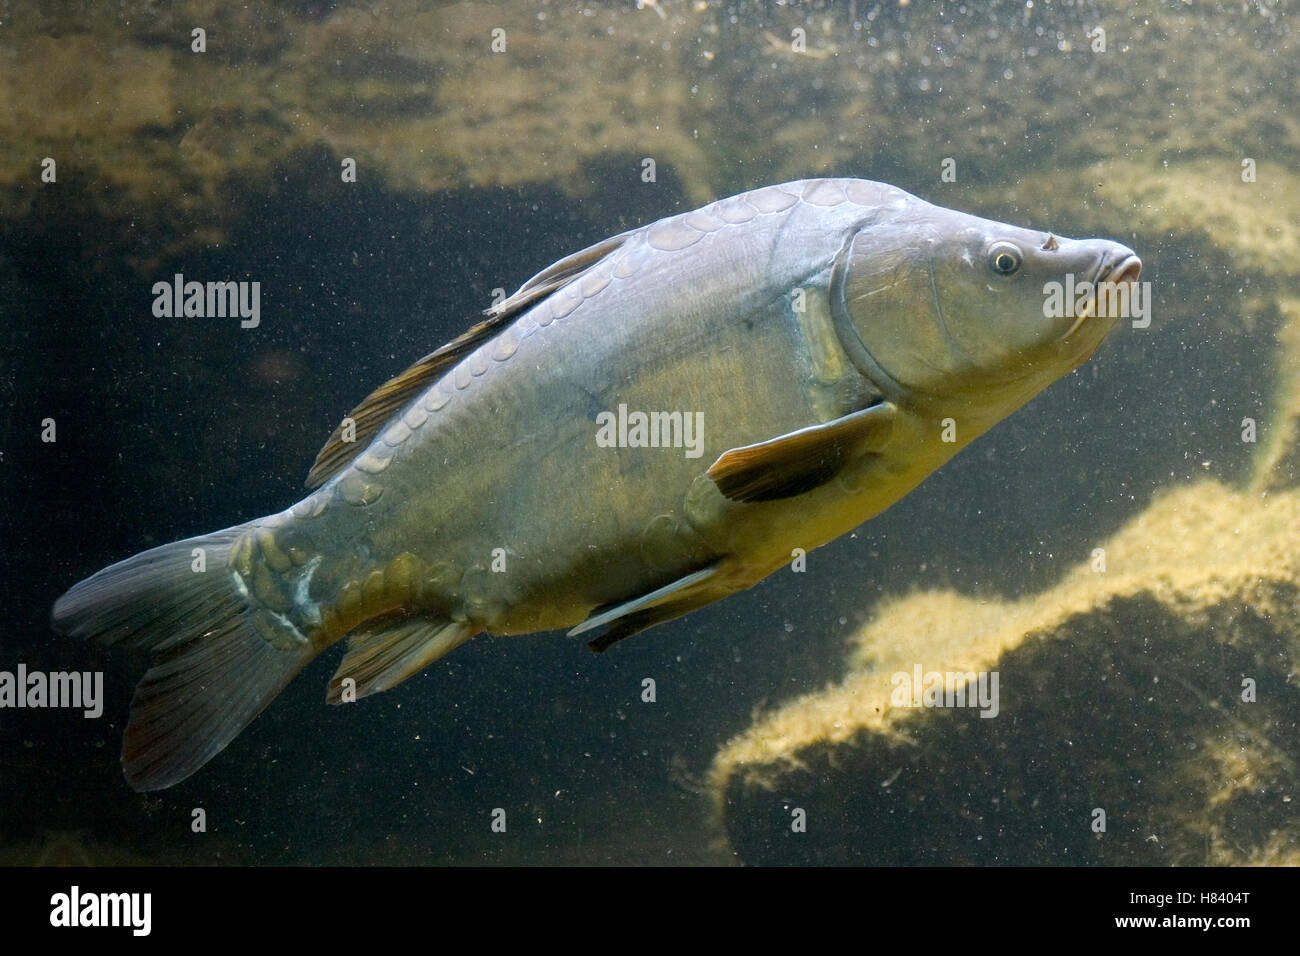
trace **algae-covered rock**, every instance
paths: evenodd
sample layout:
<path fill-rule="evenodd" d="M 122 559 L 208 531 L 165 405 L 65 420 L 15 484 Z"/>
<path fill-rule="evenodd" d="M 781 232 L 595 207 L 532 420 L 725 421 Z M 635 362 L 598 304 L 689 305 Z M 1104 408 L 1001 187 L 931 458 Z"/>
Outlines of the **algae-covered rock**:
<path fill-rule="evenodd" d="M 715 797 L 732 845 L 746 862 L 1215 864 L 1300 863 L 1300 788 L 1296 758 L 1300 727 L 1300 692 L 1295 667 L 1300 641 L 1300 491 L 1245 494 L 1207 482 L 1168 491 L 1048 592 L 1021 600 L 977 600 L 949 592 L 920 593 L 888 602 L 856 636 L 845 678 L 836 686 L 802 697 L 759 719 L 719 753 L 711 773 Z M 916 706 L 930 673 L 959 675 L 945 688 L 967 690 L 967 706 Z"/>
<path fill-rule="evenodd" d="M 344 157 L 356 160 L 359 181 L 418 195 L 475 187 L 547 185 L 577 199 L 592 193 L 594 179 L 644 186 L 647 159 L 694 204 L 771 182 L 825 173 L 862 175 L 932 192 L 939 203 L 973 184 L 1013 183 L 1027 173 L 1051 173 L 1050 210 L 1063 212 L 1116 199 L 1125 210 L 1134 196 L 1125 177 L 1092 178 L 1095 163 L 1131 163 L 1149 181 L 1143 201 L 1205 200 L 1216 231 L 1283 229 L 1285 208 L 1253 224 L 1234 215 L 1223 181 L 1248 157 L 1258 162 L 1261 187 L 1300 150 L 1300 120 L 1268 91 L 1295 89 L 1296 37 L 1273 4 L 1093 3 L 768 3 L 755 0 L 436 2 L 429 0 L 241 5 L 192 0 L 163 5 L 144 0 L 108 4 L 73 0 L 6 19 L 0 39 L 0 218 L 23 216 L 52 184 L 41 179 L 45 159 L 55 160 L 60 184 L 81 188 L 84 204 L 124 229 L 164 233 L 140 256 L 146 272 L 158 257 L 218 242 L 288 172 L 337 179 Z M 1186 190 L 1186 178 L 1159 176 L 1185 162 L 1202 163 L 1211 189 Z M 955 164 L 956 183 L 940 177 L 945 162 Z"/>
<path fill-rule="evenodd" d="M 1258 491 L 1274 490 L 1300 484 L 1300 298 L 1288 296 L 1278 301 L 1278 308 L 1286 320 L 1278 334 L 1278 353 L 1273 420 L 1257 456 L 1252 488 Z"/>
<path fill-rule="evenodd" d="M 1237 157 L 1191 155 L 1158 162 L 1109 157 L 1079 167 L 1069 221 L 1080 234 L 1127 221 L 1136 237 L 1168 237 L 1143 274 L 1153 278 L 1154 335 L 1174 327 L 1203 341 L 1247 339 L 1274 358 L 1272 400 L 1258 407 L 1224 396 L 1222 456 L 1255 449 L 1245 492 L 1208 482 L 1168 490 L 1053 589 L 1018 600 L 978 599 L 947 591 L 921 592 L 880 605 L 856 638 L 845 678 L 835 687 L 800 698 L 763 717 L 720 752 L 711 771 L 716 805 L 734 850 L 750 862 L 1217 864 L 1300 863 L 1300 827 L 1295 808 L 1300 730 L 1300 607 L 1300 309 L 1292 293 L 1300 267 L 1300 179 L 1275 163 L 1250 180 Z M 1049 224 L 1061 214 L 1061 171 L 1029 171 L 1012 183 L 973 190 L 974 204 Z M 1141 349 L 1125 349 L 1109 358 L 1147 375 Z M 924 687 L 941 684 L 946 706 L 925 707 Z"/>

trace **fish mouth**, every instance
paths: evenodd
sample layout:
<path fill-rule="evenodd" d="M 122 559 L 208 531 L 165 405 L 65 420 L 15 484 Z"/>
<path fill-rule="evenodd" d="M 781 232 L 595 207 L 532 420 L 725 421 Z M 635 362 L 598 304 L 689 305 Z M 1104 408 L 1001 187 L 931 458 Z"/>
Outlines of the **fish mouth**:
<path fill-rule="evenodd" d="M 1117 263 L 1103 264 L 1094 280 L 1094 284 L 1106 283 L 1119 284 L 1127 282 L 1131 283 L 1136 282 L 1141 272 L 1142 264 L 1138 256 L 1130 253 L 1127 257 Z"/>
<path fill-rule="evenodd" d="M 1086 320 L 1092 317 L 1097 298 L 1099 287 L 1106 284 L 1115 285 L 1126 283 L 1136 283 L 1141 272 L 1142 264 L 1140 259 L 1136 254 L 1131 253 L 1117 262 L 1102 262 L 1091 280 L 1094 292 L 1071 327 L 1062 337 L 1062 341 L 1070 339 Z"/>

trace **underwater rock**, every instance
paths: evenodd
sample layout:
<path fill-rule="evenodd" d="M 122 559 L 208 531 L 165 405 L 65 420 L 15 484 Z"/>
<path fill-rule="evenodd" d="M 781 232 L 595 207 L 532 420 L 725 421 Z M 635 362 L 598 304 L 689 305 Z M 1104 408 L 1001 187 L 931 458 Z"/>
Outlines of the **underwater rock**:
<path fill-rule="evenodd" d="M 1300 151 L 1300 121 L 1267 91 L 1287 85 L 1284 64 L 1296 61 L 1297 36 L 1271 6 L 1154 4 L 1135 10 L 1115 0 L 1079 5 L 708 2 L 609 3 L 439 3 L 393 0 L 360 6 L 306 3 L 246 7 L 191 0 L 161 6 L 145 0 L 100 5 L 80 0 L 17 17 L 0 41 L 0 220 L 24 216 L 51 186 L 40 179 L 44 158 L 57 160 L 59 184 L 79 186 L 94 212 L 136 230 L 168 234 L 139 255 L 145 272 L 164 255 L 220 242 L 290 172 L 337 181 L 344 156 L 358 163 L 358 182 L 416 195 L 485 186 L 551 186 L 578 200 L 607 178 L 654 188 L 642 178 L 647 158 L 695 205 L 758 185 L 822 174 L 851 174 L 934 190 L 926 199 L 953 205 L 952 190 L 1051 173 L 1050 210 L 1060 213 L 1116 196 L 1126 210 L 1132 197 L 1124 180 L 1090 178 L 1094 164 L 1139 157 L 1157 179 L 1169 157 L 1194 156 L 1231 176 L 1245 158 L 1258 160 L 1261 188 L 1280 171 L 1274 160 Z M 1179 198 L 1226 211 L 1226 232 L 1270 230 L 1285 217 L 1243 220 L 1224 188 L 1191 191 L 1170 175 L 1152 204 Z M 955 163 L 956 181 L 940 179 L 944 161 Z M 175 230 L 178 213 L 204 229 Z M 205 30 L 203 51 L 196 50 L 192 30 Z"/>
<path fill-rule="evenodd" d="M 1201 158 L 1155 163 L 1113 158 L 1084 166 L 1073 174 L 1090 198 L 1076 204 L 1077 195 L 1062 203 L 1060 170 L 1030 173 L 1013 183 L 974 190 L 979 203 L 992 208 L 1019 207 L 1025 216 L 1068 217 L 1071 229 L 1082 234 L 1104 225 L 1113 230 L 1120 219 L 1138 235 L 1174 238 L 1185 245 L 1222 250 L 1216 255 L 1211 252 L 1203 265 L 1205 273 L 1278 277 L 1291 280 L 1300 275 L 1300 174 L 1268 162 L 1260 166 L 1253 181 L 1243 181 L 1243 169 L 1237 157 Z"/>
<path fill-rule="evenodd" d="M 920 593 L 890 601 L 857 633 L 844 680 L 759 718 L 717 755 L 710 775 L 717 810 L 735 852 L 749 863 L 1224 865 L 1229 864 L 1300 864 L 1300 791 L 1296 760 L 1300 699 L 1294 666 L 1300 643 L 1300 491 L 1240 493 L 1210 481 L 1168 490 L 1050 590 L 1021 600 L 978 600 L 950 592 Z M 981 675 L 996 706 L 923 706 L 905 691 L 919 671 L 972 673 L 950 689 Z"/>
<path fill-rule="evenodd" d="M 1276 305 L 1286 321 L 1277 334 L 1277 367 L 1273 419 L 1257 454 L 1251 489 L 1260 492 L 1300 485 L 1300 298 L 1284 297 Z"/>
<path fill-rule="evenodd" d="M 9 843 L 0 848 L 0 866 L 73 867 L 86 868 L 95 866 L 114 867 L 172 864 L 176 866 L 178 861 L 153 859 L 127 847 L 98 841 L 85 830 L 46 830 L 28 841 Z"/>

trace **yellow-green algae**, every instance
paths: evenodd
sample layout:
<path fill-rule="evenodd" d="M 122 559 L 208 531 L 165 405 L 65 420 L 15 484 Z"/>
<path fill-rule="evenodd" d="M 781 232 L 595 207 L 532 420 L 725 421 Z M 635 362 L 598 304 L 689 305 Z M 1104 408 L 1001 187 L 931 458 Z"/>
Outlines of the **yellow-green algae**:
<path fill-rule="evenodd" d="M 1203 217 L 1218 242 L 1228 232 L 1286 229 L 1284 209 L 1244 222 L 1210 192 L 1186 190 L 1187 178 L 1159 178 L 1189 161 L 1210 172 L 1206 186 L 1232 179 L 1247 155 L 1258 162 L 1260 193 L 1300 145 L 1300 119 L 1269 91 L 1294 87 L 1297 37 L 1272 5 L 1095 2 L 1090 4 L 787 4 L 678 0 L 639 5 L 621 2 L 432 3 L 397 0 L 323 8 L 311 3 L 243 6 L 204 0 L 167 4 L 128 0 L 113 4 L 72 2 L 15 16 L 0 35 L 0 216 L 23 215 L 41 188 L 40 161 L 56 158 L 63 185 L 86 185 L 85 200 L 102 216 L 156 230 L 185 215 L 200 228 L 178 229 L 158 254 L 219 242 L 286 168 L 299 169 L 331 153 L 319 176 L 338 176 L 341 157 L 355 157 L 363 180 L 414 194 L 482 186 L 544 185 L 580 199 L 592 189 L 593 169 L 637 183 L 646 157 L 694 203 L 770 182 L 832 171 L 935 187 L 931 198 L 943 202 L 940 159 L 954 157 L 961 187 L 1009 181 L 1037 171 L 1053 173 L 1050 210 L 1059 214 L 1111 199 L 1126 211 L 1134 194 L 1124 177 L 1091 177 L 1095 163 L 1143 157 L 1152 207 L 1209 197 Z M 1088 33 L 1100 24 L 1107 29 L 1107 49 L 1096 53 Z M 191 51 L 193 28 L 206 29 L 206 53 Z M 493 52 L 493 30 L 503 30 L 504 52 Z"/>
<path fill-rule="evenodd" d="M 1018 720 L 1022 694 L 1067 696 L 1070 672 L 1111 668 L 1125 679 L 1167 680 L 1182 688 L 1183 720 L 1205 731 L 1197 746 L 1147 757 L 1151 765 L 1137 765 L 1125 754 L 1087 767 L 1089 791 L 1116 794 L 1128 775 L 1161 774 L 1163 804 L 1126 809 L 1154 822 L 1166 844 L 1180 846 L 1179 863 L 1300 863 L 1300 826 L 1291 807 L 1300 794 L 1293 741 L 1272 739 L 1279 707 L 1239 702 L 1242 677 L 1255 677 L 1261 695 L 1292 714 L 1300 704 L 1294 664 L 1300 649 L 1300 490 L 1240 493 L 1212 481 L 1167 490 L 1117 534 L 1102 543 L 1106 570 L 1098 573 L 1095 555 L 1046 593 L 1020 600 L 976 599 L 948 591 L 925 592 L 885 601 L 853 640 L 845 677 L 839 684 L 794 700 L 762 717 L 720 751 L 710 774 L 719 812 L 738 790 L 772 787 L 817 748 L 866 747 L 879 755 L 878 780 L 888 778 L 897 752 L 926 735 L 925 747 L 943 746 L 925 724 L 951 718 L 943 711 L 891 706 L 891 675 L 922 665 L 925 671 L 1000 671 L 1002 712 L 991 723 Z M 1108 720 L 1124 721 L 1125 714 L 1076 714 L 1065 704 L 1053 711 L 1057 722 L 1033 728 L 1033 734 L 1059 739 L 1108 734 Z M 1182 653 L 1204 657 L 1218 647 L 1259 662 L 1258 670 L 1243 674 L 1227 669 L 1213 686 Z M 1253 833 L 1236 817 L 1240 804 L 1262 800 L 1275 812 L 1251 811 Z M 1116 627 L 1116 608 L 1144 607 L 1140 625 Z M 1010 768 L 1030 754 L 1006 754 L 1006 787 L 1022 786 Z M 1033 648 L 1033 666 L 1051 671 L 1034 673 L 1021 668 L 1013 653 Z M 1190 641 L 1183 647 L 1152 632 L 1163 628 Z M 1086 827 L 1088 806 L 1078 807 L 1079 827 Z M 1014 815 L 1005 812 L 998 825 L 1015 827 Z M 1188 856 L 1188 847 L 1205 847 L 1203 856 Z"/>
<path fill-rule="evenodd" d="M 1276 377 L 1274 418 L 1262 441 L 1251 486 L 1256 491 L 1266 491 L 1300 484 L 1300 298 L 1284 297 L 1276 305 L 1286 320 L 1278 334 L 1278 372 Z"/>
<path fill-rule="evenodd" d="M 1093 749 L 1073 768 L 1091 793 L 1125 796 L 1128 824 L 1137 816 L 1151 829 L 1151 845 L 1101 838 L 1089 861 L 1115 863 L 1300 863 L 1300 828 L 1293 809 L 1300 784 L 1292 738 L 1300 701 L 1295 662 L 1300 654 L 1300 341 L 1300 304 L 1293 292 L 1300 269 L 1300 176 L 1269 162 L 1259 163 L 1256 182 L 1242 182 L 1240 158 L 1195 156 L 1171 163 L 1105 159 L 1079 169 L 1077 193 L 1063 204 L 1060 172 L 1031 172 L 1007 185 L 976 190 L 975 204 L 1051 224 L 1068 204 L 1071 227 L 1079 235 L 1127 223 L 1140 249 L 1143 237 L 1174 237 L 1202 268 L 1175 261 L 1180 286 L 1197 274 L 1216 305 L 1161 291 L 1161 275 L 1147 271 L 1156 291 L 1154 329 L 1178 324 L 1187 335 L 1250 335 L 1276 357 L 1270 407 L 1225 409 L 1233 434 L 1252 416 L 1258 433 L 1250 473 L 1240 490 L 1209 481 L 1167 489 L 1117 533 L 1099 544 L 1106 570 L 1084 561 L 1047 592 L 1019 600 L 976 598 L 949 591 L 920 592 L 883 601 L 854 639 L 842 682 L 764 714 L 719 752 L 710 774 L 716 809 L 735 837 L 738 815 L 754 812 L 757 792 L 790 793 L 821 775 L 828 788 L 845 782 L 835 772 L 866 775 L 882 787 L 904 766 L 942 765 L 1002 775 L 1007 794 L 996 826 L 1038 832 L 1040 821 L 1016 817 L 1023 765 L 1057 757 L 1017 731 L 1000 736 L 952 722 L 949 712 L 891 707 L 891 676 L 921 664 L 925 671 L 1001 671 L 1003 714 L 995 720 L 1016 720 L 1016 687 L 1038 694 L 1035 734 L 1072 742 L 1109 734 L 1108 721 L 1129 719 L 1122 695 L 1105 701 L 1119 713 L 1083 713 L 1041 702 L 1073 673 L 1110 668 L 1139 684 L 1143 680 L 1180 687 L 1186 710 L 1152 708 L 1149 750 L 1127 738 L 1113 757 Z M 913 806 L 931 805 L 922 826 L 942 826 L 943 813 L 983 819 L 986 810 L 953 797 L 951 782 L 921 775 Z M 1042 847 L 1007 856 L 968 855 L 958 834 L 934 833 L 948 855 L 932 861 L 1062 862 Z M 1221 652 L 1259 664 L 1238 673 L 1206 673 Z M 1272 698 L 1268 705 L 1239 701 L 1241 679 L 1253 676 Z M 867 844 L 851 859 L 870 861 L 886 848 Z M 969 754 L 972 738 L 992 746 L 997 756 Z M 1141 351 L 1129 347 L 1120 358 L 1139 370 Z M 1140 794 L 1125 784 L 1135 776 L 1149 780 Z M 1084 827 L 1089 806 L 1079 805 L 1077 821 Z M 1032 846 L 1029 833 L 1018 833 L 1017 846 Z"/>
<path fill-rule="evenodd" d="M 1046 223 L 1065 217 L 1076 235 L 1113 232 L 1118 229 L 1147 237 L 1175 237 L 1180 241 L 1223 250 L 1216 258 L 1202 262 L 1204 270 L 1292 279 L 1300 276 L 1300 176 L 1279 157 L 1259 160 L 1255 182 L 1243 182 L 1239 157 L 1199 157 L 1170 162 L 1112 159 L 1085 165 L 1064 178 L 1060 171 L 1032 172 L 1007 184 L 975 190 L 976 201 L 991 208 L 1015 208 L 1020 216 Z"/>

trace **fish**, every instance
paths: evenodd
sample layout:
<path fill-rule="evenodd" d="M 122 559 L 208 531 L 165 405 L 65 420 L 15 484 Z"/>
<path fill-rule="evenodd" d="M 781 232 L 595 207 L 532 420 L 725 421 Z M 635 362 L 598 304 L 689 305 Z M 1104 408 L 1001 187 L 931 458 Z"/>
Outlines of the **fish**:
<path fill-rule="evenodd" d="M 143 552 L 97 572 L 69 589 L 52 607 L 51 625 L 58 634 L 151 653 L 151 665 L 135 689 L 120 756 L 126 781 L 139 791 L 167 788 L 189 777 L 226 747 L 313 658 L 341 640 L 347 644 L 325 698 L 339 705 L 394 687 L 476 635 L 506 636 L 565 629 L 597 650 L 738 592 L 883 512 L 979 436 L 1092 355 L 1117 320 L 1091 304 L 1058 316 L 1044 306 L 1048 288 L 1069 278 L 1092 289 L 1137 282 L 1142 262 L 1128 246 L 1104 239 L 1071 239 L 939 207 L 886 183 L 825 177 L 763 187 L 615 235 L 552 264 L 485 312 L 482 321 L 376 389 L 338 425 L 309 471 L 306 496 L 282 512 Z"/>

